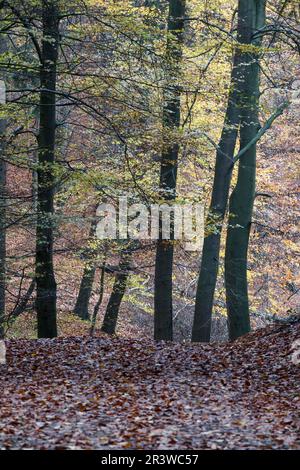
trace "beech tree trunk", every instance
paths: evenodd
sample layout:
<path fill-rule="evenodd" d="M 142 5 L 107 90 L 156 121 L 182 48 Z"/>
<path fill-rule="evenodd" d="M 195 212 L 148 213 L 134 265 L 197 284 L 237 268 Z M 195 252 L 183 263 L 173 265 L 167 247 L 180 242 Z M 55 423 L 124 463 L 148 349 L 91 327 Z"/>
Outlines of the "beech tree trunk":
<path fill-rule="evenodd" d="M 174 200 L 176 196 L 176 187 L 179 146 L 177 142 L 172 142 L 172 138 L 171 132 L 179 128 L 180 124 L 180 88 L 178 81 L 182 56 L 182 49 L 184 25 L 185 7 L 185 0 L 169 0 L 168 33 L 170 36 L 167 41 L 166 64 L 166 89 L 164 95 L 163 124 L 166 136 L 166 140 L 161 157 L 160 182 L 161 195 L 166 203 Z M 174 249 L 173 234 L 173 227 L 171 227 L 171 240 L 163 240 L 161 230 L 161 220 L 160 222 L 160 230 L 156 253 L 155 270 L 154 318 L 154 338 L 157 340 L 173 340 L 172 286 L 173 254 Z"/>
<path fill-rule="evenodd" d="M 90 334 L 92 336 L 94 332 L 96 324 L 96 322 L 100 307 L 102 303 L 104 294 L 104 282 L 105 274 L 106 262 L 104 261 L 101 269 L 100 284 L 100 290 L 98 300 L 94 308 L 92 319 L 91 321 Z"/>
<path fill-rule="evenodd" d="M 112 291 L 106 310 L 101 330 L 111 335 L 115 334 L 120 306 L 124 295 L 126 290 L 127 281 L 129 274 L 131 258 L 131 250 L 130 249 L 124 250 L 121 253 L 118 272 L 116 273 L 113 287 Z"/>
<path fill-rule="evenodd" d="M 226 245 L 225 262 L 225 278 L 229 333 L 229 338 L 233 340 L 250 331 L 250 324 L 247 275 L 248 248 L 255 191 L 256 167 L 256 143 L 254 143 L 239 160 L 238 176 L 236 185 L 231 195 L 229 205 L 229 218 Z M 241 125 L 240 130 L 240 149 L 245 148 L 255 137 L 259 129 L 259 81 L 260 71 L 259 58 L 262 35 L 257 35 L 257 30 L 263 28 L 265 21 L 266 0 L 249 0 L 244 2 L 244 26 L 245 32 L 255 48 L 249 50 L 245 58 L 246 62 Z"/>
<path fill-rule="evenodd" d="M 37 192 L 38 205 L 36 235 L 36 304 L 38 327 L 38 338 L 46 337 L 51 338 L 57 336 L 56 309 L 56 284 L 53 263 L 54 194 L 55 184 L 54 166 L 55 162 L 56 103 L 55 91 L 56 87 L 56 68 L 58 53 L 58 14 L 56 0 L 43 0 L 42 4 L 43 10 L 42 17 L 43 28 L 42 51 L 42 60 L 40 72 L 40 116 L 38 141 L 39 147 L 38 153 Z"/>
<path fill-rule="evenodd" d="M 74 309 L 74 313 L 84 320 L 89 320 L 89 305 L 96 269 L 96 265 L 91 258 L 93 257 L 93 253 L 87 253 L 86 257 L 87 259 L 82 277 L 79 291 Z M 89 236 L 89 241 L 93 240 L 95 236 L 97 224 L 96 219 L 96 215 L 97 205 L 95 208 L 94 219 L 91 224 Z M 89 251 L 89 249 L 86 250 Z"/>
<path fill-rule="evenodd" d="M 224 123 L 216 155 L 216 160 L 212 193 L 208 217 L 206 223 L 206 227 L 209 231 L 209 223 L 212 219 L 217 229 L 207 235 L 204 240 L 196 297 L 195 311 L 192 332 L 192 342 L 210 342 L 213 303 L 219 266 L 220 245 L 222 226 L 226 212 L 233 166 L 233 160 L 240 120 L 240 109 L 245 77 L 245 58 L 247 54 L 243 49 L 243 45 L 250 44 L 251 40 L 246 32 L 244 22 L 245 0 L 239 0 L 238 9 L 238 15 L 237 44 L 235 49 L 227 107 Z"/>
<path fill-rule="evenodd" d="M 4 337 L 5 308 L 6 274 L 6 163 L 3 157 L 4 146 L 3 139 L 6 128 L 6 119 L 0 119 L 0 339 Z M 5 95 L 5 82 L 1 80 L 0 83 L 0 88 L 1 98 L 0 103 L 3 104 L 6 102 Z"/>

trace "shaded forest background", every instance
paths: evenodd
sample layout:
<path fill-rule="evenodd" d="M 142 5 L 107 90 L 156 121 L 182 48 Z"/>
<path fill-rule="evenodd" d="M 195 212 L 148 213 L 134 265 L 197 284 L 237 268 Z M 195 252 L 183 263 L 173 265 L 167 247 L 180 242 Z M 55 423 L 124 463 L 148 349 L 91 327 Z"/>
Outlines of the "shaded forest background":
<path fill-rule="evenodd" d="M 208 212 L 213 181 L 216 152 L 226 110 L 233 56 L 236 44 L 237 2 L 212 0 L 201 2 L 194 0 L 187 1 L 180 73 L 177 85 L 180 89 L 181 120 L 177 129 L 167 129 L 162 123 L 162 103 L 167 100 L 165 86 L 170 70 L 166 65 L 166 47 L 170 33 L 166 32 L 168 16 L 168 1 L 83 1 L 46 2 L 48 7 L 55 3 L 60 14 L 56 90 L 56 131 L 55 162 L 51 169 L 54 191 L 54 269 L 57 287 L 58 331 L 60 335 L 90 334 L 92 315 L 99 309 L 95 332 L 99 330 L 114 284 L 120 273 L 126 273 L 126 291 L 121 303 L 117 334 L 128 336 L 152 336 L 156 243 L 144 241 L 130 245 L 130 260 L 124 269 L 124 242 L 98 241 L 94 234 L 95 209 L 100 202 L 116 202 L 117 197 L 127 193 L 133 202 L 154 202 L 159 192 L 159 172 L 162 146 L 166 138 L 179 146 L 177 198 L 182 203 L 201 202 Z M 300 87 L 299 54 L 299 2 L 270 0 L 267 4 L 267 29 L 260 51 L 260 120 L 263 124 L 285 99 L 291 102 L 258 143 L 256 192 L 251 226 L 248 271 L 250 316 L 253 329 L 273 320 L 299 313 L 300 292 L 299 261 L 299 99 L 297 92 Z M 36 47 L 41 41 L 41 3 L 33 1 L 3 1 L 1 5 L 0 29 L 1 33 L 0 78 L 6 82 L 7 105 L 1 107 L 1 117 L 7 124 L 2 140 L 1 157 L 6 166 L 6 185 L 2 198 L 1 211 L 5 210 L 6 248 L 6 301 L 4 328 L 7 337 L 36 337 L 36 250 L 38 147 L 37 140 L 40 118 L 40 46 Z M 201 252 L 186 252 L 181 244 L 176 242 L 174 250 L 173 275 L 173 315 L 175 340 L 190 340 Z M 213 307 L 212 340 L 227 340 L 227 323 L 224 281 L 225 228 L 222 232 L 219 273 Z M 78 294 L 84 277 L 88 284 L 85 299 L 78 303 Z M 206 235 L 219 229 L 213 217 L 206 229 Z M 231 190 L 237 181 L 237 164 L 233 170 Z"/>

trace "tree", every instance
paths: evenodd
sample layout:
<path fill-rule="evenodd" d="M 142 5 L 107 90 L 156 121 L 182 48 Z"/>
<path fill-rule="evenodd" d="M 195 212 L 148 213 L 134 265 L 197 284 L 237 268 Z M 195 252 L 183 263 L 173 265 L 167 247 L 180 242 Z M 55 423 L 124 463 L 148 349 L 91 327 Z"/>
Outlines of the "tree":
<path fill-rule="evenodd" d="M 179 147 L 177 136 L 171 135 L 180 127 L 180 87 L 178 82 L 182 52 L 184 25 L 185 7 L 186 9 L 185 0 L 169 0 L 167 51 L 166 49 L 166 85 L 164 94 L 163 117 L 163 126 L 166 137 L 161 157 L 160 178 L 160 188 L 162 198 L 167 202 L 173 201 L 176 196 L 176 187 Z M 173 314 L 172 301 L 172 282 L 173 260 L 174 244 L 171 227 L 171 240 L 162 240 L 161 221 L 160 219 L 160 228 L 159 239 L 157 243 L 155 266 L 154 322 L 154 338 L 157 340 L 172 340 L 173 336 L 172 318 Z"/>
<path fill-rule="evenodd" d="M 6 119 L 0 118 L 0 192 L 0 338 L 4 337 L 5 306 L 6 274 L 6 162 L 3 155 L 4 145 L 4 139 L 3 139 L 6 127 Z M 6 99 L 5 98 L 6 93 L 5 88 L 5 83 L 2 79 L 0 82 L 0 104 L 5 104 Z"/>
<path fill-rule="evenodd" d="M 7 213 L 7 202 L 6 200 L 7 196 L 6 192 L 7 168 L 7 164 L 4 155 L 5 146 L 4 141 L 7 122 L 6 118 L 0 116 L 0 339 L 4 337 L 4 326 L 6 314 L 6 235 Z M 3 76 L 4 80 L 0 80 L 0 106 L 6 104 L 6 88 L 5 75 Z M 8 50 L 6 37 L 5 38 L 1 40 L 0 51 L 1 54 Z M 1 5 L 0 12 L 2 9 Z"/>
<path fill-rule="evenodd" d="M 216 160 L 213 188 L 199 279 L 193 340 L 209 340 L 212 305 L 217 313 L 226 307 L 222 288 L 213 302 L 220 257 L 220 236 L 228 205 L 229 188 L 235 162 L 243 164 L 250 148 L 261 135 L 262 129 L 234 156 L 244 97 L 245 69 L 253 49 L 252 38 L 244 39 L 239 17 L 248 2 L 230 0 L 221 11 L 219 2 L 189 2 L 187 13 L 178 10 L 184 3 L 137 0 L 122 2 L 54 2 L 5 0 L 1 26 L 2 37 L 7 37 L 10 47 L 0 58 L 0 72 L 7 84 L 5 159 L 7 163 L 6 228 L 8 236 L 6 264 L 9 287 L 6 291 L 6 320 L 10 325 L 21 310 L 30 310 L 34 271 L 35 233 L 47 259 L 40 258 L 36 269 L 46 273 L 44 287 L 39 279 L 38 298 L 43 287 L 47 295 L 53 291 L 53 258 L 60 291 L 57 307 L 62 313 L 75 309 L 80 316 L 87 319 L 95 271 L 94 261 L 106 259 L 107 266 L 115 264 L 116 244 L 87 243 L 84 221 L 87 209 L 96 199 L 117 206 L 117 199 L 125 194 L 135 203 L 172 205 L 191 202 L 203 203 L 210 195 L 212 180 L 211 161 Z M 186 251 L 180 243 L 160 238 L 157 245 L 146 237 L 133 254 L 135 271 L 130 284 L 138 283 L 129 299 L 134 308 L 150 313 L 153 291 L 153 250 L 156 250 L 155 307 L 155 338 L 172 339 L 173 324 L 176 316 L 176 330 L 187 339 L 190 326 L 190 312 L 193 307 L 195 282 L 197 278 L 198 254 Z M 289 12 L 282 16 L 281 2 L 270 2 L 268 25 L 260 33 L 268 50 L 260 64 L 263 71 L 261 104 L 262 114 L 275 107 L 294 85 L 295 56 L 289 44 L 298 38 Z M 59 10 L 59 38 L 55 41 L 49 34 L 43 37 L 42 7 L 53 5 Z M 55 60 L 45 66 L 44 49 L 56 47 L 59 60 L 54 82 L 42 85 L 39 73 L 54 71 Z M 257 260 L 261 255 L 252 251 L 249 263 L 254 267 L 249 292 L 260 276 Z M 264 191 L 267 178 L 263 167 L 258 176 L 259 191 L 274 193 L 271 185 Z M 39 314 L 53 315 L 53 296 L 50 302 L 46 298 Z M 264 222 L 259 199 L 254 223 Z M 100 285 L 100 297 L 95 312 L 105 296 L 103 281 Z M 270 153 L 267 139 L 260 152 Z M 270 287 L 270 308 L 276 290 Z M 116 282 L 120 270 L 116 267 L 112 271 Z M 81 285 L 78 293 L 74 282 L 77 276 Z M 289 74 L 281 64 L 281 60 L 289 64 Z M 230 89 L 228 93 L 230 65 L 232 65 Z M 279 148 L 284 133 L 278 132 Z M 41 210 L 41 205 L 47 202 L 49 209 Z M 273 198 L 268 199 L 269 205 L 276 204 Z M 115 236 L 126 239 L 118 230 Z M 120 304 L 113 312 L 116 319 Z M 40 217 L 36 228 L 36 211 Z M 44 106 L 38 104 L 43 95 Z M 40 129 L 38 145 L 35 137 Z M 84 257 L 84 269 L 79 261 Z M 267 271 L 264 265 L 260 277 Z M 266 202 L 263 210 L 269 213 Z M 269 170 L 273 169 L 269 158 Z"/>
<path fill-rule="evenodd" d="M 106 263 L 104 258 L 104 260 L 101 268 L 100 281 L 100 287 L 99 296 L 95 306 L 91 320 L 90 334 L 91 336 L 94 334 L 97 318 L 101 304 L 102 304 L 104 293 L 104 287 L 105 271 Z"/>
<path fill-rule="evenodd" d="M 42 39 L 40 75 L 40 113 L 38 143 L 38 160 L 37 181 L 38 189 L 37 193 L 38 206 L 36 236 L 36 305 L 38 325 L 38 337 L 57 337 L 56 312 L 56 285 L 53 262 L 54 202 L 55 178 L 55 144 L 56 122 L 56 71 L 58 55 L 59 32 L 58 9 L 56 0 L 42 0 Z"/>
<path fill-rule="evenodd" d="M 118 271 L 116 273 L 113 287 L 112 292 L 109 299 L 101 329 L 102 331 L 111 335 L 115 334 L 117 323 L 120 306 L 126 289 L 127 281 L 129 274 L 131 258 L 131 251 L 130 247 L 127 249 L 125 248 L 121 250 L 119 265 Z"/>
<path fill-rule="evenodd" d="M 255 191 L 256 167 L 256 142 L 251 145 L 259 130 L 259 86 L 260 68 L 259 59 L 261 51 L 262 31 L 265 24 L 265 18 L 266 0 L 252 0 L 243 2 L 243 21 L 244 33 L 252 45 L 245 57 L 245 78 L 243 88 L 243 96 L 241 114 L 240 139 L 240 149 L 247 148 L 246 152 L 239 158 L 239 164 L 237 182 L 230 197 L 229 206 L 229 215 L 226 244 L 225 261 L 225 277 L 229 335 L 232 340 L 250 331 L 250 321 L 248 295 L 247 271 L 248 248 Z"/>
<path fill-rule="evenodd" d="M 93 254 L 91 249 L 87 248 L 84 256 L 85 258 L 85 265 L 83 274 L 80 285 L 79 291 L 74 309 L 74 313 L 84 320 L 89 320 L 89 305 L 96 269 L 96 265 L 92 258 Z M 96 214 L 97 206 L 95 206 L 93 219 L 91 225 L 88 239 L 90 244 L 95 237 L 97 224 L 96 218 Z"/>
<path fill-rule="evenodd" d="M 245 28 L 244 19 L 246 1 L 239 0 L 238 11 L 237 42 L 235 46 L 231 77 L 230 88 L 223 128 L 217 150 L 212 193 L 208 216 L 206 222 L 206 229 L 211 232 L 206 235 L 204 242 L 196 295 L 195 309 L 192 333 L 192 342 L 210 342 L 212 310 L 219 265 L 220 245 L 222 226 L 226 211 L 232 173 L 234 153 L 240 120 L 240 107 L 241 95 L 245 78 L 245 60 L 247 56 L 247 46 L 251 41 Z M 209 226 L 211 222 L 216 226 L 211 230 Z"/>

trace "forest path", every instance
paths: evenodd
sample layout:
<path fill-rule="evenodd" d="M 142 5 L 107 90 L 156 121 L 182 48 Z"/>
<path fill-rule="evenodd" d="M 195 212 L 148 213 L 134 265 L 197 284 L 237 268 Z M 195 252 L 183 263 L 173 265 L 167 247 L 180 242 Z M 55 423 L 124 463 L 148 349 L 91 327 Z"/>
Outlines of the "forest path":
<path fill-rule="evenodd" d="M 0 448 L 5 449 L 259 449 L 300 448 L 299 427 L 299 364 L 299 354 L 293 352 L 300 337 L 300 322 L 292 325 L 274 325 L 250 334 L 234 343 L 205 345 L 155 343 L 147 340 L 101 337 L 73 337 L 50 340 L 7 340 L 7 365 L 1 365 L 0 422 Z"/>

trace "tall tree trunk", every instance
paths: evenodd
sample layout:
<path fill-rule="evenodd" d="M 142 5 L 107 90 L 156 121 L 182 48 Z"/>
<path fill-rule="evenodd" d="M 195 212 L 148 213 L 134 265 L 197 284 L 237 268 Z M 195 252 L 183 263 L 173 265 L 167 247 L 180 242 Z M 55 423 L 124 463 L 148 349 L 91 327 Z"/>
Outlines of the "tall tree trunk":
<path fill-rule="evenodd" d="M 229 332 L 229 336 L 232 340 L 250 331 L 250 325 L 247 278 L 247 266 L 248 248 L 255 191 L 256 165 L 256 144 L 253 144 L 239 160 L 238 176 L 236 185 L 231 195 L 229 205 L 229 216 L 225 257 L 225 279 Z M 259 129 L 259 121 L 258 117 L 259 107 L 259 79 L 260 73 L 259 56 L 262 37 L 254 34 L 265 25 L 266 0 L 249 0 L 244 2 L 244 24 L 245 32 L 255 48 L 249 50 L 245 59 L 246 64 L 241 125 L 240 130 L 240 149 L 246 147 L 255 137 Z"/>
<path fill-rule="evenodd" d="M 6 127 L 6 119 L 0 119 L 0 190 L 0 339 L 4 337 L 5 308 L 6 274 L 6 163 L 3 157 L 4 146 L 3 139 Z M 1 104 L 5 104 L 6 101 L 5 96 L 6 95 L 5 88 L 5 82 L 1 80 L 0 83 Z"/>
<path fill-rule="evenodd" d="M 129 274 L 131 259 L 131 252 L 130 247 L 129 249 L 121 251 L 119 266 L 119 270 L 116 274 L 112 291 L 106 310 L 101 330 L 111 335 L 115 334 L 120 306 L 124 295 L 126 290 L 127 281 Z"/>
<path fill-rule="evenodd" d="M 56 308 L 56 283 L 54 274 L 53 259 L 53 227 L 55 177 L 54 173 L 55 153 L 56 109 L 56 99 L 55 95 L 56 85 L 56 69 L 58 53 L 58 14 L 56 0 L 43 0 L 43 18 L 42 61 L 40 73 L 40 120 L 38 142 L 39 146 L 38 157 L 38 206 L 36 236 L 36 305 L 38 325 L 38 337 L 57 337 Z"/>
<path fill-rule="evenodd" d="M 167 41 L 166 62 L 167 66 L 166 75 L 166 88 L 164 96 L 163 123 L 166 136 L 166 140 L 161 158 L 160 181 L 161 196 L 167 202 L 174 200 L 176 196 L 176 186 L 179 146 L 175 138 L 175 142 L 169 142 L 173 139 L 172 132 L 179 128 L 180 124 L 180 88 L 178 81 L 182 56 L 182 50 L 184 26 L 185 6 L 185 0 L 169 0 L 168 31 L 169 36 Z M 172 292 L 173 246 L 173 229 L 171 226 L 171 240 L 163 240 L 161 230 L 161 220 L 160 223 L 160 230 L 156 253 L 155 270 L 154 318 L 154 338 L 157 340 L 172 340 L 173 336 Z"/>
<path fill-rule="evenodd" d="M 197 288 L 195 310 L 192 332 L 192 342 L 209 342 L 211 333 L 211 322 L 214 296 L 218 274 L 221 232 L 227 206 L 229 192 L 232 173 L 234 153 L 240 121 L 240 105 L 245 77 L 245 68 L 244 64 L 246 53 L 243 49 L 243 44 L 249 44 L 251 40 L 245 29 L 243 20 L 246 0 L 239 0 L 238 11 L 237 43 L 234 54 L 227 108 L 222 131 L 216 155 L 216 160 L 212 193 L 209 212 L 206 222 L 206 227 L 209 231 L 209 224 L 211 219 L 216 226 L 217 230 L 205 237 L 204 242 Z"/>
<path fill-rule="evenodd" d="M 86 261 L 78 295 L 74 309 L 74 313 L 84 320 L 89 320 L 89 305 L 96 269 L 96 265 L 92 258 L 94 253 L 87 248 Z M 96 219 L 96 213 L 97 207 L 96 205 L 94 216 L 92 221 L 88 240 L 92 241 L 95 236 L 97 224 Z"/>
<path fill-rule="evenodd" d="M 99 310 L 103 300 L 104 292 L 104 283 L 105 273 L 106 263 L 104 259 L 104 261 L 101 269 L 100 284 L 100 288 L 99 297 L 97 302 L 94 308 L 92 319 L 91 322 L 90 333 L 91 337 L 94 333 L 97 318 Z"/>

